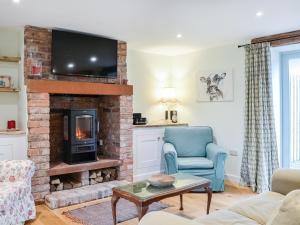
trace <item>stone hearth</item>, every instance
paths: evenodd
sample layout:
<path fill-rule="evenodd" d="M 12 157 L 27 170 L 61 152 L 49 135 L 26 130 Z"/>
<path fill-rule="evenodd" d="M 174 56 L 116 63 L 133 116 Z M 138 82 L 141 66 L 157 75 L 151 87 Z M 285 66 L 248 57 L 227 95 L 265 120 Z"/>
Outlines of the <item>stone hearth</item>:
<path fill-rule="evenodd" d="M 127 181 L 111 181 L 109 182 L 96 184 L 94 185 L 86 186 L 74 189 L 62 191 L 54 192 L 46 196 L 45 201 L 46 204 L 49 208 L 54 209 L 81 203 L 111 196 L 112 192 L 112 188 L 117 186 L 129 184 L 128 183 Z"/>
<path fill-rule="evenodd" d="M 107 164 L 107 157 L 119 162 L 113 166 L 117 169 L 118 180 L 124 180 L 131 181 L 133 176 L 132 136 L 132 89 L 120 84 L 122 80 L 127 78 L 126 70 L 126 43 L 119 41 L 118 50 L 118 77 L 115 79 L 95 79 L 72 77 L 66 78 L 71 82 L 60 81 L 61 77 L 52 76 L 50 72 L 51 58 L 51 30 L 40 28 L 27 26 L 25 29 L 25 50 L 24 54 L 25 58 L 25 83 L 28 84 L 27 91 L 28 123 L 28 156 L 36 165 L 36 171 L 32 181 L 32 190 L 34 198 L 37 202 L 45 202 L 45 196 L 53 196 L 54 192 L 50 195 L 50 174 L 54 171 L 52 166 L 59 164 L 60 156 L 63 149 L 61 145 L 61 137 L 52 130 L 61 127 L 61 116 L 58 111 L 72 107 L 81 107 L 85 108 L 96 107 L 98 111 L 101 127 L 98 138 L 103 139 L 103 144 L 99 149 L 100 166 L 93 168 L 81 163 L 79 167 L 66 166 L 63 174 L 70 174 L 78 172 L 89 171 L 92 169 L 109 168 L 113 164 Z M 103 93 L 94 86 L 95 94 L 82 96 L 82 90 L 78 93 L 63 93 L 63 87 L 58 94 L 56 89 L 52 92 L 51 88 L 42 85 L 44 81 L 49 79 L 56 80 L 56 85 L 68 85 L 70 90 L 77 90 L 71 86 L 78 87 L 78 82 L 96 82 L 109 83 L 109 85 L 102 85 L 104 92 Z M 35 86 L 31 85 L 30 69 L 31 61 L 36 59 L 42 62 L 44 74 L 39 86 L 38 80 L 35 80 Z M 84 186 L 82 190 L 89 189 L 89 186 Z M 81 197 L 90 200 L 94 199 L 87 197 Z M 82 201 L 77 199 L 71 202 Z M 108 181 L 117 183 L 119 181 Z M 95 185 L 105 185 L 105 183 Z"/>

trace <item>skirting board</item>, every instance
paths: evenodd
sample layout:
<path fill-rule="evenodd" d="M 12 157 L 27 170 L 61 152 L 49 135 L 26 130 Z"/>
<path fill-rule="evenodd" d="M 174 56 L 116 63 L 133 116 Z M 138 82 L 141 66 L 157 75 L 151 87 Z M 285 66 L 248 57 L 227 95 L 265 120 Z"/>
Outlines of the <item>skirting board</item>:
<path fill-rule="evenodd" d="M 251 190 L 249 187 L 240 186 L 240 177 L 235 175 L 227 174 L 225 176 L 225 185 L 232 186 L 238 188 L 246 189 Z"/>
<path fill-rule="evenodd" d="M 235 175 L 229 174 L 225 174 L 225 180 L 227 180 L 231 182 L 239 184 L 240 180 L 240 177 Z"/>

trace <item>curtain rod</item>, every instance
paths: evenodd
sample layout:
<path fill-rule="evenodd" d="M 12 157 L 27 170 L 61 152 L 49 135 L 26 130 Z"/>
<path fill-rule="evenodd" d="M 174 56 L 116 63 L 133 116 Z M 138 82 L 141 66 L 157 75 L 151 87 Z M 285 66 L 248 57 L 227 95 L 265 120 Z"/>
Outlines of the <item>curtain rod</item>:
<path fill-rule="evenodd" d="M 250 45 L 252 44 L 245 44 L 241 45 L 238 45 L 238 48 L 245 47 Z"/>

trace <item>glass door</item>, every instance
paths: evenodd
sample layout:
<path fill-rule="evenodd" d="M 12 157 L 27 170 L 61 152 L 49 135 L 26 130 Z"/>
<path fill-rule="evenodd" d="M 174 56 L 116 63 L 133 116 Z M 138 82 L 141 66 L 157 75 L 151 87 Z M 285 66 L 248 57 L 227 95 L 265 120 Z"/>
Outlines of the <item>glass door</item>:
<path fill-rule="evenodd" d="M 281 149 L 282 163 L 283 167 L 292 168 L 300 168 L 300 52 L 289 52 L 282 54 L 282 113 L 282 144 Z"/>
<path fill-rule="evenodd" d="M 89 115 L 81 115 L 75 117 L 76 125 L 76 139 L 80 141 L 88 139 L 93 138 L 93 126 L 92 128 L 93 120 L 93 116 Z"/>

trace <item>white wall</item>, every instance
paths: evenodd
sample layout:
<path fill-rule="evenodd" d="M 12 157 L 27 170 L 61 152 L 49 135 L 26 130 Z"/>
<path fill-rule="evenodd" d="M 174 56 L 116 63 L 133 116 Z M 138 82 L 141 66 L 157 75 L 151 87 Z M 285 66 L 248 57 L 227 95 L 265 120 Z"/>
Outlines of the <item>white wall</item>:
<path fill-rule="evenodd" d="M 239 177 L 242 151 L 243 147 L 244 111 L 244 49 L 238 49 L 236 45 L 230 45 L 203 50 L 195 53 L 167 58 L 167 57 L 133 51 L 129 51 L 128 58 L 128 72 L 129 82 L 134 85 L 134 93 L 133 102 L 135 111 L 145 113 L 151 122 L 159 119 L 163 119 L 163 109 L 154 101 L 155 97 L 155 91 L 163 82 L 176 88 L 178 97 L 181 104 L 177 106 L 179 121 L 187 122 L 191 125 L 208 125 L 212 127 L 218 144 L 224 147 L 229 151 L 233 150 L 238 152 L 238 156 L 229 156 L 226 165 L 226 173 L 232 179 L 238 181 Z M 234 101 L 230 102 L 198 103 L 196 99 L 197 94 L 195 75 L 197 71 L 216 71 L 225 69 L 232 69 L 234 77 Z M 159 70 L 164 72 L 160 75 Z"/>
<path fill-rule="evenodd" d="M 243 147 L 244 123 L 244 79 L 245 75 L 244 70 L 244 49 L 238 49 L 236 45 L 222 46 L 224 47 L 213 48 L 190 54 L 174 57 L 172 61 L 173 86 L 177 88 L 182 103 L 180 108 L 179 117 L 181 120 L 186 121 L 191 125 L 207 125 L 212 127 L 218 144 L 222 146 L 229 151 L 236 151 L 239 156 L 229 156 L 226 162 L 226 173 L 232 179 L 239 180 L 240 166 Z M 197 92 L 197 82 L 195 74 L 198 71 L 219 71 L 225 69 L 233 72 L 234 85 L 234 100 L 231 102 L 196 102 Z"/>
<path fill-rule="evenodd" d="M 27 106 L 27 86 L 25 86 L 24 67 L 24 29 L 22 28 L 19 32 L 19 45 L 21 61 L 20 69 L 19 74 L 19 87 L 20 91 L 19 93 L 18 112 L 18 125 L 20 129 L 27 131 L 27 123 L 28 119 Z"/>
<path fill-rule="evenodd" d="M 154 123 L 160 120 L 164 119 L 164 109 L 163 105 L 159 102 L 160 98 L 159 93 L 162 88 L 170 85 L 171 75 L 171 58 L 167 56 L 163 56 L 159 55 L 140 52 L 133 50 L 129 50 L 128 53 L 127 63 L 128 67 L 128 79 L 130 84 L 134 85 L 133 108 L 134 112 L 142 112 L 143 116 L 147 117 L 147 118 L 150 123 Z"/>

